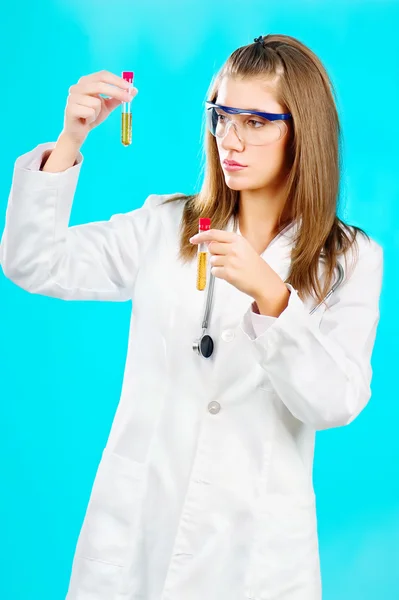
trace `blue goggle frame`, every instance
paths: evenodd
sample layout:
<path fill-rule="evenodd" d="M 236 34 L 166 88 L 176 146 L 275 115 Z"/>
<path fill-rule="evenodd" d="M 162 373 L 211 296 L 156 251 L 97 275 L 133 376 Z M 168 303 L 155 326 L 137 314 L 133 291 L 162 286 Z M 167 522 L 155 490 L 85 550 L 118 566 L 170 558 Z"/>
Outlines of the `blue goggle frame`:
<path fill-rule="evenodd" d="M 214 108 L 218 108 L 229 114 L 241 114 L 254 115 L 259 116 L 266 119 L 270 121 L 283 120 L 288 120 L 292 118 L 292 113 L 270 113 L 257 111 L 253 111 L 246 109 L 241 109 L 220 105 L 206 100 L 207 110 Z"/>

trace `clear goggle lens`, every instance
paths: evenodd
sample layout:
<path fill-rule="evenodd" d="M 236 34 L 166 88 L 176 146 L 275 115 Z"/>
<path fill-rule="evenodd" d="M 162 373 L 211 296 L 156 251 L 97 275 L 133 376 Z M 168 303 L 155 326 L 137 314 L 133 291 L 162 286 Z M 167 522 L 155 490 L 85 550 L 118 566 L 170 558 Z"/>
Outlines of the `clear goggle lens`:
<path fill-rule="evenodd" d="M 234 128 L 236 134 L 241 141 L 250 145 L 268 145 L 276 142 L 284 136 L 287 131 L 287 126 L 284 120 L 279 120 L 271 121 L 262 117 L 250 113 L 246 114 L 235 115 L 234 121 L 229 114 L 218 108 L 210 107 L 206 111 L 207 126 L 212 135 L 218 138 L 224 138 L 227 134 L 230 127 Z"/>

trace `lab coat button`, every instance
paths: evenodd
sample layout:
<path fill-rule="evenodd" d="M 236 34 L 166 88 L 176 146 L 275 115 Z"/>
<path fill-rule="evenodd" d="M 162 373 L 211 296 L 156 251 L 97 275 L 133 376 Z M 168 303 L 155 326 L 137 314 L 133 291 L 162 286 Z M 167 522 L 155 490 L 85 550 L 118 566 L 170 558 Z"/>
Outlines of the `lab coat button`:
<path fill-rule="evenodd" d="M 224 331 L 223 331 L 221 336 L 223 340 L 227 342 L 231 342 L 235 337 L 235 334 L 233 330 L 226 330 Z"/>
<path fill-rule="evenodd" d="M 208 404 L 208 409 L 211 414 L 216 414 L 219 412 L 221 407 L 219 403 L 215 401 L 213 401 Z"/>

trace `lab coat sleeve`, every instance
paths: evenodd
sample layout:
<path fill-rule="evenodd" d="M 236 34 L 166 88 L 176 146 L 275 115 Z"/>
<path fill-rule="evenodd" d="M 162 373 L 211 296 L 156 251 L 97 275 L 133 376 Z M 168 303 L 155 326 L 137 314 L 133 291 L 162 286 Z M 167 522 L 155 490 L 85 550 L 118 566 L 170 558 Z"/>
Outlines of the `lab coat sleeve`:
<path fill-rule="evenodd" d="M 259 337 L 276 321 L 277 317 L 268 316 L 264 315 L 260 315 L 256 310 L 256 303 L 252 303 L 252 309 L 249 313 L 252 327 L 254 333 L 254 337 Z M 287 286 L 290 289 L 289 283 Z"/>
<path fill-rule="evenodd" d="M 309 314 L 309 309 L 300 299 L 295 289 L 289 283 L 290 296 L 287 308 L 277 318 L 253 314 L 252 304 L 241 321 L 241 328 L 251 340 L 257 361 L 266 372 L 275 391 L 290 411 L 296 418 L 318 430 L 341 426 L 351 423 L 367 404 L 371 396 L 371 383 L 372 373 L 371 360 L 379 317 L 379 301 L 382 283 L 383 267 L 383 250 L 374 240 L 360 242 L 358 260 L 348 277 L 331 297 L 329 304 L 320 321 Z"/>
<path fill-rule="evenodd" d="M 80 152 L 75 165 L 62 172 L 54 173 L 39 170 L 44 151 L 55 147 L 55 141 L 39 145 L 31 151 L 17 158 L 15 163 L 12 184 L 7 206 L 5 226 L 2 237 L 0 259 L 4 274 L 18 286 L 30 292 L 70 300 L 98 300 L 121 301 L 130 299 L 141 258 L 159 223 L 153 214 L 157 196 L 149 196 L 142 207 L 125 214 L 115 214 L 108 220 L 69 227 L 71 209 L 83 158 Z"/>

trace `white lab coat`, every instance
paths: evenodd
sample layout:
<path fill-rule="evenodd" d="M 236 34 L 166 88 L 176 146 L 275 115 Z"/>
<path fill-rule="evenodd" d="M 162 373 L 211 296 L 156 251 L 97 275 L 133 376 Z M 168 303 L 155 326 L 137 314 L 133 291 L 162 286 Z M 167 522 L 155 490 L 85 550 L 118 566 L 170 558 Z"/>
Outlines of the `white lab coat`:
<path fill-rule="evenodd" d="M 292 285 L 288 308 L 277 318 L 254 315 L 250 298 L 223 280 L 216 279 L 210 331 L 215 340 L 215 353 L 209 361 L 193 353 L 192 341 L 200 335 L 205 294 L 196 290 L 196 263 L 184 266 L 177 260 L 182 203 L 160 205 L 166 196 L 149 195 L 142 208 L 104 222 L 67 227 L 82 161 L 60 174 L 37 171 L 43 151 L 54 146 L 54 141 L 37 147 L 16 160 L 2 243 L 2 267 L 7 278 L 30 292 L 64 299 L 133 300 L 127 360 L 120 403 L 98 469 L 76 551 L 67 600 L 321 600 L 321 589 L 316 514 L 312 475 L 315 431 L 349 424 L 369 402 L 372 371 L 370 363 L 378 320 L 383 256 L 381 246 L 360 236 L 359 262 L 353 272 L 330 299 L 328 312 L 322 307 L 309 317 L 314 301 L 302 303 Z M 272 242 L 262 256 L 284 280 L 288 274 L 294 224 Z"/>

